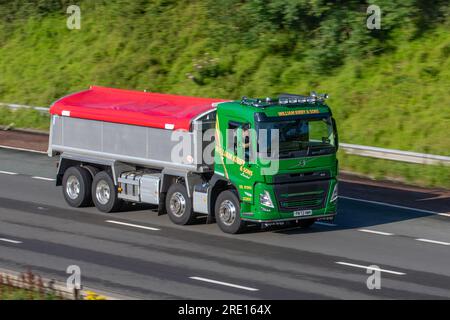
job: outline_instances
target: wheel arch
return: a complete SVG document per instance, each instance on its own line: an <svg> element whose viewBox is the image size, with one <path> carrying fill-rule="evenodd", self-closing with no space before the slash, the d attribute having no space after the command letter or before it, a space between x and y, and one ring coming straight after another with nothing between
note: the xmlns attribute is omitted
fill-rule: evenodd
<svg viewBox="0 0 450 320"><path fill-rule="evenodd" d="M130 171L136 169L133 166L120 162L114 160L85 157L85 156L74 154L69 154L63 153L60 157L58 164L58 169L56 177L56 186L62 186L62 178L64 174L67 169L73 166L80 166L86 168L89 172L93 178L98 171L106 171L111 174L112 177L115 184L117 184L117 180L121 173L125 171L130 170Z"/></svg>
<svg viewBox="0 0 450 320"><path fill-rule="evenodd" d="M241 199L237 187L229 180L225 178L218 175L213 175L210 182L210 191L208 194L208 215L214 216L215 206L215 202L217 198L222 191L229 190L233 190L241 203Z"/></svg>

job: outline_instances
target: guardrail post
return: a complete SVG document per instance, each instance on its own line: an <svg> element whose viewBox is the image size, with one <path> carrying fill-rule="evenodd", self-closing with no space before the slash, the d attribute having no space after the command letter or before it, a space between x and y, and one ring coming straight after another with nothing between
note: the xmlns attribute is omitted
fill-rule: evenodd
<svg viewBox="0 0 450 320"><path fill-rule="evenodd" d="M74 300L82 300L81 291L82 293L82 286L79 287L81 288L77 288L76 285L73 290L73 296Z"/></svg>

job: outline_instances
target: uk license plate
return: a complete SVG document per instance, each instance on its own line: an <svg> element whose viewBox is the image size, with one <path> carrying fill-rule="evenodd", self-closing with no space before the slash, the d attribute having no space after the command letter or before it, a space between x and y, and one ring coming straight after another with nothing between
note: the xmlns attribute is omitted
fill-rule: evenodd
<svg viewBox="0 0 450 320"><path fill-rule="evenodd" d="M299 217L308 216L312 215L312 210L300 210L298 211L294 211L294 217Z"/></svg>

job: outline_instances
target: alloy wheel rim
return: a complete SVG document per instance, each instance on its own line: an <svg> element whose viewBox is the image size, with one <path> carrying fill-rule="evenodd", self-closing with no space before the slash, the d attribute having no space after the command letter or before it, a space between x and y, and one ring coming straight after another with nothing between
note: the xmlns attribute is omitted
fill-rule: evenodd
<svg viewBox="0 0 450 320"><path fill-rule="evenodd" d="M106 181L102 180L101 180L97 183L96 190L96 198L100 204L105 205L109 202L111 194L111 191L109 185Z"/></svg>
<svg viewBox="0 0 450 320"><path fill-rule="evenodd" d="M230 226L234 223L236 219L236 215L237 211L236 207L233 203L233 202L229 200L224 200L221 204L219 208L219 216L221 220L226 226Z"/></svg>
<svg viewBox="0 0 450 320"><path fill-rule="evenodd" d="M171 197L170 202L170 209L173 214L177 217L182 217L186 210L186 201L183 195L179 192L175 192Z"/></svg>
<svg viewBox="0 0 450 320"><path fill-rule="evenodd" d="M76 176L72 175L67 179L66 186L66 192L70 199L74 200L78 198L80 193L80 184L79 180Z"/></svg>

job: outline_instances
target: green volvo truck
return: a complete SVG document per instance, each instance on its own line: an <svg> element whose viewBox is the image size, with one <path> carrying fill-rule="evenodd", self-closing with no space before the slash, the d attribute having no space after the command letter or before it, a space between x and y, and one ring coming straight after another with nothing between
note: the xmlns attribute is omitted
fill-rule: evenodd
<svg viewBox="0 0 450 320"><path fill-rule="evenodd" d="M207 222L217 222L222 231L229 233L240 233L250 224L272 225L281 224L309 227L318 219L332 219L337 213L338 136L335 121L326 102L327 95L311 94L306 96L283 94L275 98L253 99L245 97L237 101L179 96L96 87L71 95L54 102L50 110L52 117L48 156L59 156L56 184L62 186L64 198L70 206L79 207L94 205L103 212L121 211L124 202L146 203L155 205L159 214L167 214L174 223L183 225L194 223L204 214Z"/></svg>

